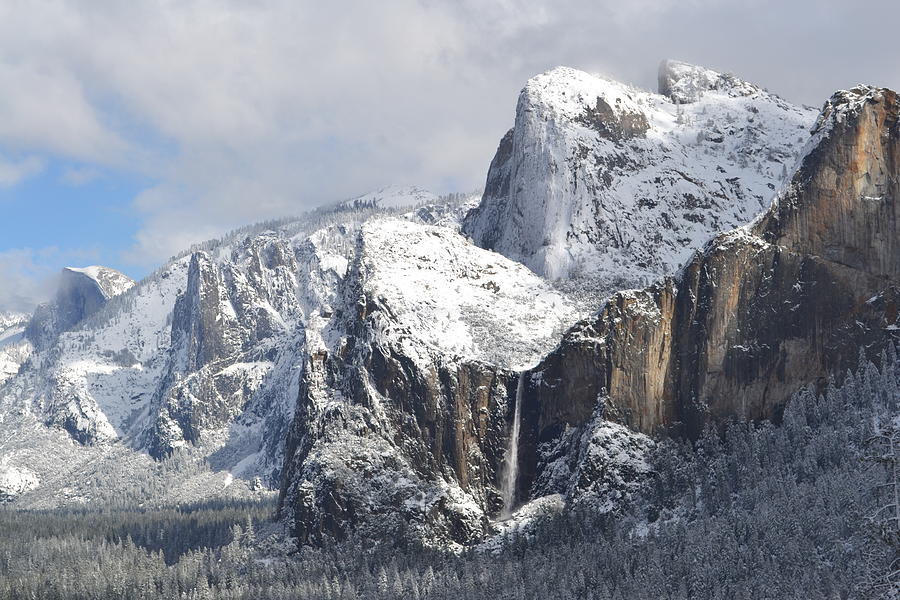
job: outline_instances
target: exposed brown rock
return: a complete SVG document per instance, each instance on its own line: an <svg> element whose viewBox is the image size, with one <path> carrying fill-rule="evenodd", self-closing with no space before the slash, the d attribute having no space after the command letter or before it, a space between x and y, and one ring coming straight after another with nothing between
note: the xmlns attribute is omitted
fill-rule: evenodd
<svg viewBox="0 0 900 600"><path fill-rule="evenodd" d="M597 97L595 106L586 108L584 114L577 120L583 124L596 130L601 137L615 141L622 141L645 135L649 128L649 124L645 115L639 112L616 111L602 97ZM501 140L501 150L504 144Z"/></svg>
<svg viewBox="0 0 900 600"><path fill-rule="evenodd" d="M730 419L778 418L786 400L804 384L822 382L854 365L861 346L873 359L896 332L900 277L900 226L897 182L900 175L900 141L897 94L888 90L863 88L837 94L827 103L818 124L817 146L808 153L794 177L765 216L753 225L714 238L678 275L646 290L618 293L593 319L576 325L566 336L560 347L532 371L526 393L526 420L522 451L526 480L535 477L537 466L536 443L552 440L567 427L580 425L590 417L600 397L606 395L606 416L645 433L668 429L695 437L708 422L721 423Z"/></svg>
<svg viewBox="0 0 900 600"><path fill-rule="evenodd" d="M384 341L375 333L375 315L390 310L377 299L362 295L346 318L351 328L348 344L337 354L321 353L310 357L302 377L297 409L285 453L290 461L283 470L294 475L283 479L280 503L289 501L294 535L302 542L319 542L327 536L339 539L358 527L377 527L382 519L386 529L408 526L408 520L418 518L412 510L406 515L402 506L409 498L399 495L384 504L359 493L365 483L347 484L358 477L408 477L404 470L408 465L422 481L452 481L491 511L499 510L501 502L496 485L505 447L508 397L514 393L515 375L507 370L477 361L449 361L436 355L431 364L421 365ZM461 543L470 543L484 536L488 521L474 522L441 499L428 513L430 534ZM349 435L348 449L359 472L335 476L310 457L322 440L338 440ZM370 454L365 440L386 450ZM325 396L338 394L342 401L329 403ZM398 531L368 532L374 535L399 535ZM405 464L398 464L393 449L399 449ZM330 414L320 414L321 406L332 406Z"/></svg>

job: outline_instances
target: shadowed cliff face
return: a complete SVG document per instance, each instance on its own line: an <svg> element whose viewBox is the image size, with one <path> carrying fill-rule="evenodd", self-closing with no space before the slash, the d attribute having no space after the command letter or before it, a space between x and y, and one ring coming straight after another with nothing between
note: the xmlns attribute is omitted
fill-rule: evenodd
<svg viewBox="0 0 900 600"><path fill-rule="evenodd" d="M96 313L108 300L133 286L134 282L122 273L106 267L89 267L84 269L64 268L60 273L56 292L53 300L38 306L25 331L25 335L37 349L44 349L53 344L60 334L73 328L86 318Z"/></svg>
<svg viewBox="0 0 900 600"><path fill-rule="evenodd" d="M504 452L506 400L514 374L477 361L448 364L438 358L424 366L373 336L371 314L386 309L370 299L359 305L351 321L357 323L348 345L337 355L322 353L310 357L302 377L296 415L288 437L281 502L287 504L294 534L301 543L320 543L326 536L340 539L354 529L376 538L391 538L418 528L416 536L470 544L484 536L488 517L474 506L433 490L434 482L449 481L491 513L499 509L501 502L495 486Z"/></svg>
<svg viewBox="0 0 900 600"><path fill-rule="evenodd" d="M556 439L566 427L584 424L605 394L605 416L645 433L668 429L695 438L708 422L719 423L735 418L778 418L786 399L805 383L822 383L830 376L839 375L856 362L861 346L873 360L896 332L900 302L900 226L897 181L900 171L900 141L897 94L886 89L860 88L836 94L825 105L808 152L794 176L767 213L752 225L716 237L676 276L645 290L620 292L593 319L580 323L567 333L560 347L531 372L526 392L526 433L522 440L525 484L539 475L542 466L535 444Z"/></svg>

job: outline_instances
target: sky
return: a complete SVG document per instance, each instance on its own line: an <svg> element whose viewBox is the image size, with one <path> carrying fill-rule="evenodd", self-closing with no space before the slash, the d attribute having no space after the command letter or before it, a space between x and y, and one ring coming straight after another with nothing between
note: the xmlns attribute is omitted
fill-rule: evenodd
<svg viewBox="0 0 900 600"><path fill-rule="evenodd" d="M655 90L658 61L669 57L699 64L758 83L792 101L819 107L833 91L863 82L900 89L900 67L894 42L900 4L893 1L643 0L498 0L401 0L329 2L298 0L98 0L90 2L0 0L0 310L28 310L51 292L53 275L66 265L105 264L139 279L189 245L247 223L288 215L393 184L422 186L438 193L479 189L499 140L513 122L517 94L529 77L562 64Z"/></svg>

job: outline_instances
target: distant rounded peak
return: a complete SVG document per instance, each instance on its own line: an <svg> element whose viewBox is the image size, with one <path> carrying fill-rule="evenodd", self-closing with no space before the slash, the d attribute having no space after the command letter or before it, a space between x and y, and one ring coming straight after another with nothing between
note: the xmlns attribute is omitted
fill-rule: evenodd
<svg viewBox="0 0 900 600"><path fill-rule="evenodd" d="M632 86L617 81L602 75L590 73L569 67L558 66L533 77L528 80L520 95L518 108L519 112L538 106L545 106L565 115L572 117L583 114L586 107L594 107L600 98L618 114L644 113L638 99L649 94Z"/></svg>
<svg viewBox="0 0 900 600"><path fill-rule="evenodd" d="M135 285L135 281L126 275L112 268L96 265L84 267L63 267L63 273L78 275L86 277L96 283L100 290L107 299L123 293Z"/></svg>
<svg viewBox="0 0 900 600"><path fill-rule="evenodd" d="M80 267L75 267L67 266L62 269L65 271L85 275L93 279L100 275L101 272L106 271L113 271L118 272L113 269L109 269L105 267L97 265L90 265L92 266Z"/></svg>
<svg viewBox="0 0 900 600"><path fill-rule="evenodd" d="M724 92L731 96L749 96L762 90L755 85L742 80L730 74L723 74L705 67L671 59L665 59L659 64L658 79L658 93L677 103L690 103L698 101L706 91L715 91Z"/></svg>

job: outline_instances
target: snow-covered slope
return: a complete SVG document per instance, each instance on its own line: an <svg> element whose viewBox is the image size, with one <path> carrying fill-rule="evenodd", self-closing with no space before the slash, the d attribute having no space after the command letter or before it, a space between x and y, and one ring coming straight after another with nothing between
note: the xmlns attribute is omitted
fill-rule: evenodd
<svg viewBox="0 0 900 600"><path fill-rule="evenodd" d="M17 373L21 364L27 359L31 351L31 346L25 337L25 330L30 316L23 313L0 313L0 385Z"/></svg>
<svg viewBox="0 0 900 600"><path fill-rule="evenodd" d="M817 113L812 109L797 107L752 84L699 67L667 60L660 68L661 94L650 93L569 68L557 68L531 79L520 94L514 127L502 140L488 174L485 192L480 206L468 215L463 230L479 244L523 263L536 272L553 279L586 276L617 282L620 287L634 286L670 272L716 232L745 224L768 206L780 181L791 171Z"/></svg>
<svg viewBox="0 0 900 600"><path fill-rule="evenodd" d="M412 208L422 205L438 203L438 196L424 189L414 186L407 186L393 185L341 202L341 207L354 209L371 208L391 209Z"/></svg>
<svg viewBox="0 0 900 600"><path fill-rule="evenodd" d="M389 317L383 325L382 335L395 336L403 346L404 354L415 361L423 350L440 356L488 362L506 368L522 369L537 361L558 342L560 336L576 317L574 304L521 265L496 254L474 247L458 234L442 228L417 225L398 220L376 220L363 227L360 275L364 282L363 292L390 307Z"/></svg>
<svg viewBox="0 0 900 600"><path fill-rule="evenodd" d="M251 227L192 249L135 286L96 267L63 271L63 291L46 311L54 316L67 312L73 292L102 291L103 301L59 332L53 329L22 370L0 388L0 411L20 416L0 423L0 432L14 440L22 436L47 444L45 456L59 456L66 437L79 443L72 452L100 460L109 453L146 453L159 458L184 449L204 457L213 468L250 481L259 476L270 484L278 481L287 429L293 418L302 378L309 375L308 361L319 352L336 352L335 340L352 340L358 317L349 318L348 290L363 289L395 312L379 323L379 338L414 360L478 360L505 366L533 364L554 345L564 328L585 314L525 268L474 246L456 232L467 197L454 196L428 203L405 215L399 209L407 200L385 201L386 208L368 206L318 211L301 218ZM46 505L48 497L65 498L54 486L61 476L21 439L8 447L7 464L10 469L31 469L40 485L22 498L33 505ZM51 428L39 437L33 431L38 424ZM80 490L79 498L89 498L92 493ZM423 221L440 222L443 226L424 225Z"/></svg>

